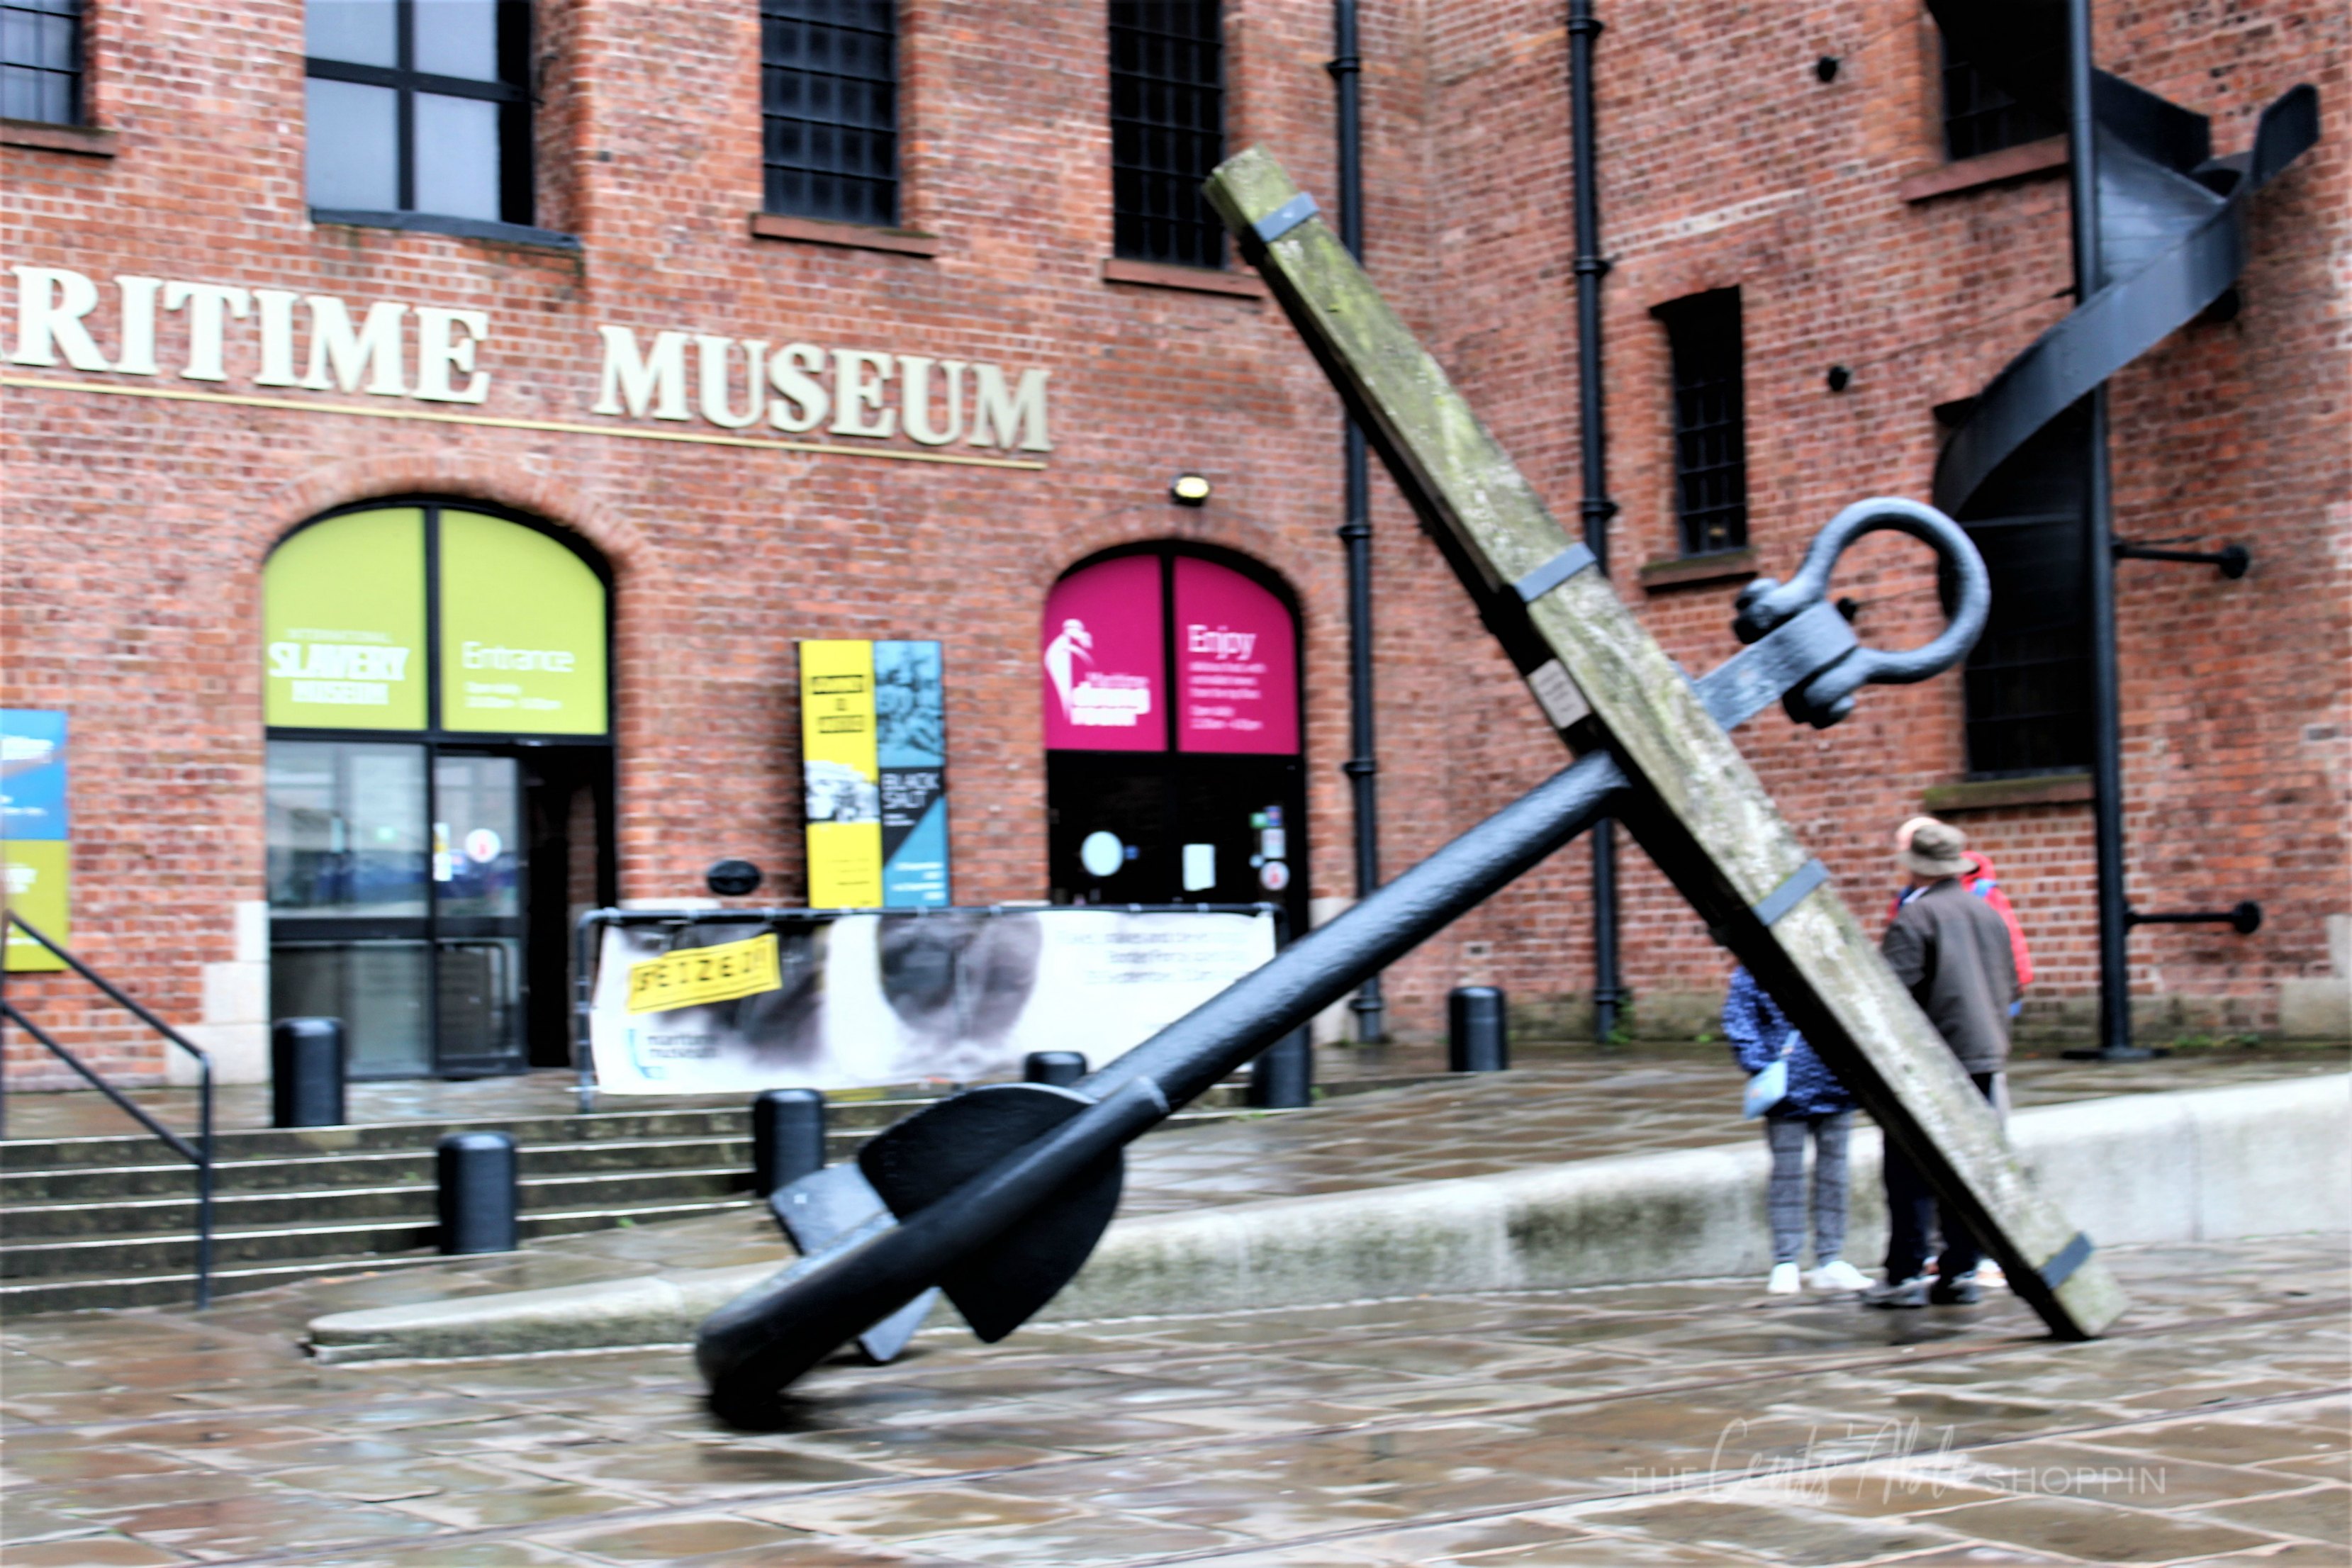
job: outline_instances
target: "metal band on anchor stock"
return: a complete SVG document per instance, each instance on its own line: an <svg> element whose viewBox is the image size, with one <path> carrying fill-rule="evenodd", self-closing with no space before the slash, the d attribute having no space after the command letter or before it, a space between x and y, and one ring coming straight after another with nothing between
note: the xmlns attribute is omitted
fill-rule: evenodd
<svg viewBox="0 0 2352 1568"><path fill-rule="evenodd" d="M2044 1285L2054 1291L2092 1256L2095 1247L2084 1233L2077 1232L2067 1245L2037 1270Z"/></svg>
<svg viewBox="0 0 2352 1568"><path fill-rule="evenodd" d="M1311 195L1302 192L1262 217L1251 226L1252 233L1260 245L1269 244L1300 224L1319 214L1319 207Z"/></svg>
<svg viewBox="0 0 2352 1568"><path fill-rule="evenodd" d="M1769 929L1797 905L1806 895L1827 880L1829 874L1824 864L1817 858L1810 860L1785 879L1768 895L1752 907L1752 912Z"/></svg>
<svg viewBox="0 0 2352 1568"><path fill-rule="evenodd" d="M1590 549L1581 543L1571 545L1547 562L1530 571L1512 586L1523 603L1531 603L1582 571L1597 564L1597 558Z"/></svg>

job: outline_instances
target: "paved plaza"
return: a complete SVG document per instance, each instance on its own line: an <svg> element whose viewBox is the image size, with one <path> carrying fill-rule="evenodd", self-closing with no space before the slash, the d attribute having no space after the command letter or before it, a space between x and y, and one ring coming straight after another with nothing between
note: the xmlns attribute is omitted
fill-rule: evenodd
<svg viewBox="0 0 2352 1568"><path fill-rule="evenodd" d="M2109 1340L2061 1346L2006 1295L1980 1308L1876 1315L1841 1300L1763 1298L1752 1279L1398 1300L1221 1315L1049 1324L989 1348L943 1325L887 1369L837 1362L806 1380L788 1429L745 1436L713 1422L682 1347L464 1362L320 1366L298 1348L311 1317L366 1306L782 1258L774 1231L752 1205L714 1218L561 1239L529 1249L229 1298L210 1312L86 1312L16 1319L0 1365L6 1479L0 1552L10 1568L248 1561L336 1568L563 1563L790 1564L2000 1563L2349 1562L2352 1275L2344 1237L2109 1250L2136 1307ZM1144 1140L1132 1151L1128 1214L1490 1173L1544 1163L1751 1139L1713 1051L1531 1051L1513 1072L1333 1097L1307 1111L1206 1124ZM2020 1105L2342 1071L2342 1051L2259 1051L2105 1068L2026 1058L2014 1078Z"/></svg>
<svg viewBox="0 0 2352 1568"><path fill-rule="evenodd" d="M786 1430L742 1436L713 1423L682 1350L352 1368L310 1364L292 1345L300 1303L263 1293L211 1313L64 1314L12 1324L5 1361L9 1568L213 1563L438 1568L477 1564L1265 1564L2346 1563L2351 1509L2345 1243L2335 1239L2115 1251L2136 1308L2116 1335L2091 1345L2053 1344L2019 1303L1878 1315L1842 1301L1765 1300L1745 1280L1394 1300L1218 1317L1055 1325L986 1348L950 1330L928 1332L891 1368L835 1363L809 1378Z"/></svg>

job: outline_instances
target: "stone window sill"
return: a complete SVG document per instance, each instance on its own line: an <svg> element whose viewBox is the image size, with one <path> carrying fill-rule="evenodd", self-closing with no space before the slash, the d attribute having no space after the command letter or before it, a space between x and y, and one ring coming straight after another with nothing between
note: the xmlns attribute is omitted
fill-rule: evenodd
<svg viewBox="0 0 2352 1568"><path fill-rule="evenodd" d="M576 253L582 249L582 242L574 236L533 226L488 220L409 212L352 211L312 207L309 212L313 224L382 228L436 234Z"/></svg>
<svg viewBox="0 0 2352 1568"><path fill-rule="evenodd" d="M1932 786L1922 792L1922 806L1930 814L1952 814L2023 806L2083 804L2095 798L2091 775L2084 772L2026 777L1968 781Z"/></svg>
<svg viewBox="0 0 2352 1568"><path fill-rule="evenodd" d="M1640 567L1637 579L1645 593L1722 582L1755 576L1758 564L1753 549L1745 548L1695 556L1659 558Z"/></svg>
<svg viewBox="0 0 2352 1568"><path fill-rule="evenodd" d="M15 119L0 119L0 144L105 158L116 156L118 137L115 132L96 127Z"/></svg>
<svg viewBox="0 0 2352 1568"><path fill-rule="evenodd" d="M749 222L750 232L754 238L792 241L930 258L937 255L941 247L938 237L910 230L856 225L763 213L751 213Z"/></svg>
<svg viewBox="0 0 2352 1568"><path fill-rule="evenodd" d="M1111 258L1103 260L1101 275L1105 282L1217 294L1257 300L1268 298L1265 285L1253 274Z"/></svg>
<svg viewBox="0 0 2352 1568"><path fill-rule="evenodd" d="M2066 167L2069 162L2066 138L2058 136L2010 147L1995 153L1951 163L1909 176L1898 188L1902 201L1916 204L1951 195L2031 177Z"/></svg>

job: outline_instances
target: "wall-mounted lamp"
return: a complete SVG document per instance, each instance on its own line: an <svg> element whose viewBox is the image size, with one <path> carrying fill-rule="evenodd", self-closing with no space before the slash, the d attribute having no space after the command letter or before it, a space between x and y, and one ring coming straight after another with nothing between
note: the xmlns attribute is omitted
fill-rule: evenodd
<svg viewBox="0 0 2352 1568"><path fill-rule="evenodd" d="M1840 58L1825 55L1817 58L1813 69L1818 81L1823 84L1832 83L1839 75L1841 65Z"/></svg>
<svg viewBox="0 0 2352 1568"><path fill-rule="evenodd" d="M761 870L751 861L738 858L726 858L715 861L706 869L706 885L713 894L721 897L744 897L755 891L763 880Z"/></svg>
<svg viewBox="0 0 2352 1568"><path fill-rule="evenodd" d="M1853 376L1849 368L1842 364L1830 366L1826 374L1825 382L1828 388L1832 393L1842 393L1852 384Z"/></svg>
<svg viewBox="0 0 2352 1568"><path fill-rule="evenodd" d="M1191 507L1201 507L1210 498L1211 485L1206 477L1194 473L1184 473L1177 476L1170 484L1170 497L1176 504Z"/></svg>

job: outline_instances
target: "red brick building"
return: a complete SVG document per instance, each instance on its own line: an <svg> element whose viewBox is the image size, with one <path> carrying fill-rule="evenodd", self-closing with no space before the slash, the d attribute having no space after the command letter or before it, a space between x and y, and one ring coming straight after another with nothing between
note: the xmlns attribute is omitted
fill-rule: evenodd
<svg viewBox="0 0 2352 1568"><path fill-rule="evenodd" d="M943 645L953 899L972 905L1073 892L1050 822L1040 622L1056 580L1107 551L1163 542L1268 586L1296 616L1300 662L1292 899L1351 892L1338 404L1246 268L1171 196L1217 149L1266 143L1310 190L1334 186L1328 7L1279 0L1168 6L793 4L312 4L43 1L71 51L10 67L5 127L6 708L68 716L73 945L250 1078L293 952L408 940L391 925L289 926L357 893L292 892L272 870L303 789L350 790L348 759L391 748L418 791L499 795L509 847L536 846L541 907L697 896L714 857L754 858L779 902L805 897L796 640L874 637ZM1909 0L1850 5L1603 9L1599 88L1616 580L1687 667L1726 656L1730 597L1749 573L1786 574L1822 521L1865 494L1927 495L1942 406L1969 396L2067 304L2063 150L2036 141L1952 159L1933 23ZM2347 484L2347 25L2338 7L2280 4L2105 16L2100 63L2214 119L2218 151L2242 145L2251 112L2299 79L2321 89L2323 141L2260 198L2237 313L2182 331L2116 384L2117 532L2250 545L2249 575L2126 563L2119 579L2133 896L2146 908L2262 900L2260 934L2159 927L2132 939L2151 1033L2343 1029L2352 499ZM1564 520L1576 513L1577 429L1563 5L1370 2L1364 8L1368 264ZM2078 766L1972 767L1961 679L1868 693L1853 721L1822 735L1760 720L1742 743L1852 901L1878 905L1893 824L1923 808L1953 813L1995 854L2036 946L2035 1021L2079 1028L2093 988L2088 816ZM1406 865L1558 766L1559 747L1391 490L1375 479L1375 595L1384 860ZM1582 1028L1591 968L1580 848L1423 949L1388 981L1398 1032L1432 1032L1451 984L1499 982L1531 1021ZM1744 426L1739 528L1694 520L1676 472L1675 303L1705 296L1718 329L1736 288L1731 378ZM1703 1023L1727 962L1632 851L1624 934L1638 1032ZM410 669L387 635L302 637L264 574L288 539L353 541L375 526L399 534L392 554L339 553L324 577L441 627ZM1867 641L1916 641L1934 612L1932 574L1892 543L1841 580ZM58 979L16 975L10 991L111 1069L164 1070ZM526 619L547 573L610 637L557 656L452 628ZM531 973L561 976L560 924L475 931ZM513 1060L560 1048L562 1005L536 984ZM397 965L336 984L442 1008ZM559 717L471 713L478 688ZM323 722L309 700L361 700L362 723ZM460 864L463 822L414 853ZM11 1077L53 1076L12 1033ZM1209 480L1205 504L1175 504L1178 474ZM466 684L478 648L513 679Z"/></svg>

